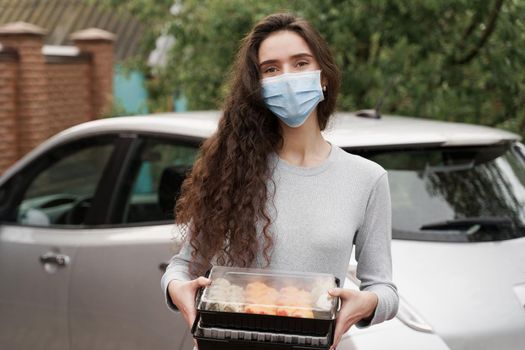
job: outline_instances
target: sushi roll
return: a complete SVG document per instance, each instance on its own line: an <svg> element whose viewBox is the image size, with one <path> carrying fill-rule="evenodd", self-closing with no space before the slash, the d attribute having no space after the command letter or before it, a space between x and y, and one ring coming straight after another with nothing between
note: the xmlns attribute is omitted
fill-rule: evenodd
<svg viewBox="0 0 525 350"><path fill-rule="evenodd" d="M262 282L252 282L248 283L245 289L245 300L247 304L244 309L245 313L261 314L272 315L276 315L276 303L279 293L276 289L269 286Z"/></svg>
<svg viewBox="0 0 525 350"><path fill-rule="evenodd" d="M281 288L279 298L277 302L278 307L277 311L277 315L284 316L298 317L305 318L312 318L314 317L312 309L312 297L311 293L303 289L299 289L292 286Z"/></svg>
<svg viewBox="0 0 525 350"><path fill-rule="evenodd" d="M227 280L223 278L219 278L214 280L208 290L207 297L209 304L208 308L212 311L235 312L242 312L242 305L244 302L244 292L242 287L231 283Z"/></svg>

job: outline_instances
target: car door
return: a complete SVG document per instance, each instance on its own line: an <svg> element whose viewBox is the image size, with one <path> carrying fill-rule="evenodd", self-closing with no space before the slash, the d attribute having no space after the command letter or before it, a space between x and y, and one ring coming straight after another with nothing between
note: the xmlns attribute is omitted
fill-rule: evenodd
<svg viewBox="0 0 525 350"><path fill-rule="evenodd" d="M191 167L197 153L198 143L157 136L138 136L133 144L127 161L123 166L119 181L107 202L113 203L107 213L108 224L106 228L98 228L82 234L73 269L69 300L70 306L71 350L94 349L141 349L166 349L191 348L191 335L181 315L168 310L160 285L160 280L169 259L179 249L180 235L174 224L173 207L182 181Z"/></svg>
<svg viewBox="0 0 525 350"><path fill-rule="evenodd" d="M93 212L91 204L103 179L115 149L115 137L107 136L88 138L71 142L49 149L28 164L1 186L0 193L0 349L51 349L56 350L69 349L68 318L68 293L71 280L72 267L75 263L77 248L76 236L87 228L89 217Z"/></svg>

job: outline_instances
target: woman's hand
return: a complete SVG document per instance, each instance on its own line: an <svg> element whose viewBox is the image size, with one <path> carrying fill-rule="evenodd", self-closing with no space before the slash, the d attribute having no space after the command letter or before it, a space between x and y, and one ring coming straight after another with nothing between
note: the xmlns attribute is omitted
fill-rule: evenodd
<svg viewBox="0 0 525 350"><path fill-rule="evenodd" d="M196 317L195 298L197 290L201 287L205 287L211 283L210 279L201 276L196 279L189 281L171 280L168 285L168 292L171 299L180 311L191 329Z"/></svg>
<svg viewBox="0 0 525 350"><path fill-rule="evenodd" d="M351 327L353 325L362 319L370 318L374 314L378 301L377 295L374 293L366 291L360 291L349 289L335 288L329 291L330 295L341 298L341 307L336 319L336 325L334 333L334 341L331 350L336 348L342 337Z"/></svg>

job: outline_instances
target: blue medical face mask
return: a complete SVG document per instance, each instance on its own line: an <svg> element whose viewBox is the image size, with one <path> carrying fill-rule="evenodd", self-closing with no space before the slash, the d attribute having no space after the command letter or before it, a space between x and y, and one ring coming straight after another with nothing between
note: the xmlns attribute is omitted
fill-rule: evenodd
<svg viewBox="0 0 525 350"><path fill-rule="evenodd" d="M262 79L262 91L264 102L269 109L286 124L291 127L298 127L302 125L319 102L323 101L324 97L321 85L321 70L310 71L297 73L287 73L272 77Z"/></svg>

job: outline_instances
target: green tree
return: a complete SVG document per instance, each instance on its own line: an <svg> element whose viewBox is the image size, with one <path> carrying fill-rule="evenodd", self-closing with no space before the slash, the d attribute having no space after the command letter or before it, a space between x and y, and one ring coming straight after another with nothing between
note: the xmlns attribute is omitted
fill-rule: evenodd
<svg viewBox="0 0 525 350"><path fill-rule="evenodd" d="M171 34L177 39L169 57L169 64L164 71L156 72L162 83L168 89L185 95L190 109L219 108L226 88L224 84L240 41L254 23L270 13L286 10L291 11L309 20L321 33L329 43L341 69L343 81L339 105L339 110L352 110L374 107L383 94L382 112L455 121L472 122L501 127L524 133L525 127L525 1L516 0L342 0L308 1L184 0L176 2L174 14L168 11L172 1L124 0L107 0L114 6L125 7L146 20L157 24L151 27L152 36L162 32Z"/></svg>

